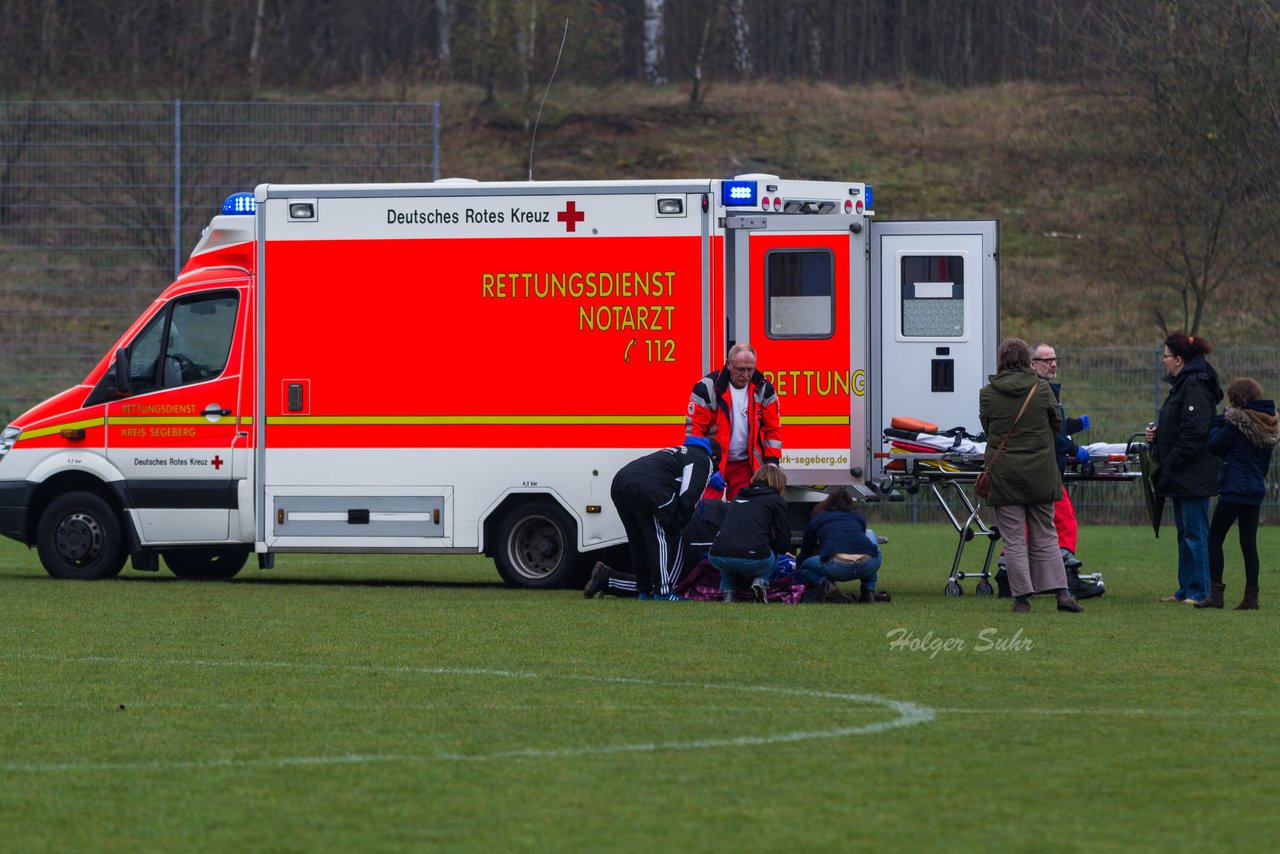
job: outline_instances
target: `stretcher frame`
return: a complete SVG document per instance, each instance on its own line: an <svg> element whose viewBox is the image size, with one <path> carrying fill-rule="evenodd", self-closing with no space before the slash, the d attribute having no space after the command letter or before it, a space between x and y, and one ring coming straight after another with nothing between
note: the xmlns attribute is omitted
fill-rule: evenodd
<svg viewBox="0 0 1280 854"><path fill-rule="evenodd" d="M878 453L881 458L904 463L900 468L885 469L891 488L916 494L922 484L926 486L957 532L958 540L944 594L957 597L964 593L959 583L967 578L980 578L973 591L978 595L993 594L991 565L1000 536L996 525L988 525L981 515L983 501L971 498L969 489L976 481L983 468L984 454L952 451ZM1145 447L1145 433L1135 433L1125 442L1125 452L1091 455L1087 463L1070 465L1063 473L1064 482L1102 482L1139 481L1142 475L1138 467L1138 447ZM987 539L987 549L980 572L964 572L960 568L966 544L979 536ZM1102 581L1100 572L1080 576L1097 582ZM885 436L886 445L895 441Z"/></svg>

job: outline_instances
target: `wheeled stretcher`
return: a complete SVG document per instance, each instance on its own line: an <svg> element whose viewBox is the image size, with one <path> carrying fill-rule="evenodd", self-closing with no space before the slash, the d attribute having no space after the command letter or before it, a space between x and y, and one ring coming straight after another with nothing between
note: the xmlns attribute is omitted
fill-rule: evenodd
<svg viewBox="0 0 1280 854"><path fill-rule="evenodd" d="M980 596L994 593L991 566L1000 536L996 525L990 525L981 517L982 501L972 494L971 487L983 469L986 445L984 435L975 436L960 428L941 432L915 430L916 423L885 428L883 442L889 449L875 455L885 461L884 469L890 488L916 495L922 486L928 489L957 532L958 541L944 593L949 596L962 596L961 581L971 577L980 579L973 591ZM1066 481L1124 481L1141 479L1137 451L1145 446L1143 433L1134 433L1126 443L1097 443L1084 446L1089 452L1089 462L1069 464L1063 476ZM960 568L966 544L977 538L986 538L987 548L980 573L964 572ZM1078 576L1084 581L1100 585L1103 576L1098 572Z"/></svg>

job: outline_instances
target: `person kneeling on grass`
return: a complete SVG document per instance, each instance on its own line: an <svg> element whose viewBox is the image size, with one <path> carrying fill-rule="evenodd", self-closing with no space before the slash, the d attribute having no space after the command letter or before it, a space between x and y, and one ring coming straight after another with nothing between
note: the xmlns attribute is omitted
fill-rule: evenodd
<svg viewBox="0 0 1280 854"><path fill-rule="evenodd" d="M736 575L751 576L752 597L759 603L767 602L768 582L776 567L778 555L786 553L790 546L790 530L785 499L786 476L777 465L767 464L755 471L748 486L737 493L727 510L723 524L708 553L709 562L720 574L720 586L723 602L736 601Z"/></svg>
<svg viewBox="0 0 1280 854"><path fill-rule="evenodd" d="M805 530L798 560L799 571L807 587L811 586L821 591L821 601L832 601L840 594L836 582L860 580L860 603L874 603L878 571L883 561L876 538L868 532L866 520L855 508L854 500L846 488L839 487L815 507Z"/></svg>
<svg viewBox="0 0 1280 854"><path fill-rule="evenodd" d="M699 499L692 517L682 530L680 548L682 559L678 575L672 580L672 589L680 594L695 567L705 559L708 550L723 522L729 504L718 498ZM637 581L634 573L612 567L603 561L596 561L583 591L584 598L590 599L605 595L623 598L637 598Z"/></svg>

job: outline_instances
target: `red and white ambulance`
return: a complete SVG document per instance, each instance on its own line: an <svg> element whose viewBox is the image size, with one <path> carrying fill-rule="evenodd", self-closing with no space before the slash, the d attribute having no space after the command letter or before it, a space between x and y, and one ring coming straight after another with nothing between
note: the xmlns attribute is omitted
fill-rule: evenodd
<svg viewBox="0 0 1280 854"><path fill-rule="evenodd" d="M682 441L690 389L738 341L750 341L780 396L785 466L792 484L848 484L873 493L882 474L874 455L889 417L904 413L945 425L974 424L978 390L994 366L998 249L995 222L876 222L870 185L746 175L734 179L487 183L458 180L396 185L268 185L232 197L209 225L182 272L78 385L30 409L0 434L0 533L36 547L45 569L55 577L106 578L123 569L156 570L161 556L176 575L192 578L230 578L254 552L263 568L283 553L486 553L509 583L535 587L565 584L594 552L625 541L608 493L615 471L638 455Z"/></svg>

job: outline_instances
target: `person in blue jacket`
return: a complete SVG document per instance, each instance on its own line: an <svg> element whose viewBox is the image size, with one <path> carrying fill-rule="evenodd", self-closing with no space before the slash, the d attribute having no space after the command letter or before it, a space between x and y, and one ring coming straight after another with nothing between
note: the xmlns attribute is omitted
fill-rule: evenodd
<svg viewBox="0 0 1280 854"><path fill-rule="evenodd" d="M1236 610L1258 610L1259 558L1256 539L1261 505L1265 496L1265 481L1274 448L1280 438L1280 423L1274 402L1263 398L1262 386L1252 378L1237 378L1229 384L1226 391L1228 406L1214 420L1209 436L1208 451L1223 458L1218 483L1219 498L1211 521L1209 535L1210 594L1195 607L1223 609L1225 588L1223 544L1232 523L1238 523L1238 535L1244 562L1246 580L1243 598Z"/></svg>
<svg viewBox="0 0 1280 854"><path fill-rule="evenodd" d="M860 603L874 603L878 571L883 560L876 539L868 531L866 519L857 511L853 498L845 487L839 487L815 507L806 526L798 559L799 571L807 587L812 586L821 591L823 601L829 601L839 593L836 582L860 580Z"/></svg>

